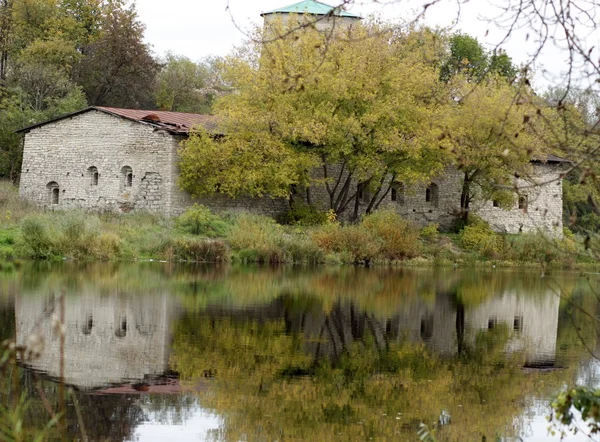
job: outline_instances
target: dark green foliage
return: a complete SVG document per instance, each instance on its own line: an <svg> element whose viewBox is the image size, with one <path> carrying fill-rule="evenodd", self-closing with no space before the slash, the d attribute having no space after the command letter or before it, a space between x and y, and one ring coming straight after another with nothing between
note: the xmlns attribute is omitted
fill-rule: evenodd
<svg viewBox="0 0 600 442"><path fill-rule="evenodd" d="M281 224L289 225L308 226L321 225L327 222L328 218L327 213L318 211L318 210L302 201L295 201L290 209L278 218L278 222Z"/></svg>
<svg viewBox="0 0 600 442"><path fill-rule="evenodd" d="M24 257L35 259L48 259L55 253L55 243L44 223L39 218L31 217L23 220L21 224L21 234L23 241L23 251L22 253Z"/></svg>
<svg viewBox="0 0 600 442"><path fill-rule="evenodd" d="M209 208L199 204L195 204L186 210L183 214L178 217L176 222L179 227L186 232L195 235L200 235L211 238L222 237L226 235L229 226L225 221L218 216L212 213Z"/></svg>
<svg viewBox="0 0 600 442"><path fill-rule="evenodd" d="M457 33L450 38L449 53L440 70L440 77L442 81L449 81L454 75L462 73L477 81L489 74L496 74L511 79L516 77L517 71L510 57L504 52L491 52L484 49L477 39L466 34Z"/></svg>
<svg viewBox="0 0 600 442"><path fill-rule="evenodd" d="M600 390L579 386L570 390L561 392L558 396L552 403L553 414L552 419L555 425L558 423L565 427L570 431L577 433L580 426L577 421L579 420L574 413L574 409L581 414L581 420L587 425L590 434L598 434L600 431Z"/></svg>

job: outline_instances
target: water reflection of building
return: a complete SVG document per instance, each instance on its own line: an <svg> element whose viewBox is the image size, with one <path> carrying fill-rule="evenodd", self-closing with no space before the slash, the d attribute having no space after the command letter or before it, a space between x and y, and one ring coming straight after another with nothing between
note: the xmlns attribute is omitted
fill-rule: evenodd
<svg viewBox="0 0 600 442"><path fill-rule="evenodd" d="M392 335L400 339L406 339L410 342L423 342L441 354L452 355L460 351L460 346L473 346L479 333L504 327L508 332L508 339L505 349L508 353L523 352L526 365L533 366L553 365L556 355L556 346L560 298L550 290L543 296L523 296L511 291L492 297L473 307L458 305L451 294L438 294L434 305L429 305L419 300L407 305L388 322L387 328L392 331Z"/></svg>
<svg viewBox="0 0 600 442"><path fill-rule="evenodd" d="M170 349L170 324L174 309L172 298L165 294L153 294L128 296L117 293L102 295L98 293L91 293L65 297L65 379L67 383L80 388L89 389L114 384L141 382L163 374L168 368L168 360ZM52 323L52 312L59 314L59 303L51 296L23 296L16 300L15 307L17 342L22 343L34 332L45 340L44 350L39 358L26 362L32 368L42 371L53 377L60 377L60 342Z"/></svg>

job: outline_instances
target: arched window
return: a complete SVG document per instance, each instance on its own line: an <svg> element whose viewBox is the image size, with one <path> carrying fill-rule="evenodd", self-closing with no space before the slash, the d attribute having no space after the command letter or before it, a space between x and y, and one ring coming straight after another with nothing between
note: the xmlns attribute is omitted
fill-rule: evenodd
<svg viewBox="0 0 600 442"><path fill-rule="evenodd" d="M524 211L527 211L528 202L528 198L527 195L520 195L518 201L518 208Z"/></svg>
<svg viewBox="0 0 600 442"><path fill-rule="evenodd" d="M391 192L391 202L395 202L399 205L404 205L405 200L404 199L404 184L402 183L395 183L392 185Z"/></svg>
<svg viewBox="0 0 600 442"><path fill-rule="evenodd" d="M96 186L98 185L99 177L98 169L94 166L88 168L88 176L90 180L90 182L92 186Z"/></svg>
<svg viewBox="0 0 600 442"><path fill-rule="evenodd" d="M53 181L47 184L48 196L48 200L51 205L58 205L59 203L59 198L60 192L58 183Z"/></svg>
<svg viewBox="0 0 600 442"><path fill-rule="evenodd" d="M119 338L123 338L126 336L127 332L127 319L125 315L121 315L118 319L115 329L115 336Z"/></svg>
<svg viewBox="0 0 600 442"><path fill-rule="evenodd" d="M427 185L425 198L427 203L429 203L434 207L438 207L438 193L439 195L438 185L434 183L430 183L428 187Z"/></svg>
<svg viewBox="0 0 600 442"><path fill-rule="evenodd" d="M121 170L122 180L124 188L125 187L132 187L133 176L133 172L131 167L127 166L123 166Z"/></svg>
<svg viewBox="0 0 600 442"><path fill-rule="evenodd" d="M87 335L91 334L91 332L93 328L94 323L93 322L93 315L89 312L86 316L84 323L82 325L81 329L83 334Z"/></svg>

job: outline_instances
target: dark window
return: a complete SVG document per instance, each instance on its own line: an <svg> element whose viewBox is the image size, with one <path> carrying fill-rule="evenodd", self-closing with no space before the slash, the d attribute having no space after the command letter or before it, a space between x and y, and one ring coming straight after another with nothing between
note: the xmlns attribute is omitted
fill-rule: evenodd
<svg viewBox="0 0 600 442"><path fill-rule="evenodd" d="M404 205L404 187L403 183L396 183L392 185L391 194L391 201L396 202L400 205Z"/></svg>
<svg viewBox="0 0 600 442"><path fill-rule="evenodd" d="M46 186L48 190L48 199L50 204L53 205L57 205L59 204L60 192L58 183L54 182L50 182Z"/></svg>
<svg viewBox="0 0 600 442"><path fill-rule="evenodd" d="M93 315L89 312L86 316L86 318L82 327L82 333L86 335L90 335L93 328Z"/></svg>
<svg viewBox="0 0 600 442"><path fill-rule="evenodd" d="M116 325L115 336L119 338L123 338L126 336L127 332L127 321L126 316L120 316L118 320Z"/></svg>
<svg viewBox="0 0 600 442"><path fill-rule="evenodd" d="M358 198L362 200L365 196L364 190L364 186L361 184L359 184L358 187Z"/></svg>
<svg viewBox="0 0 600 442"><path fill-rule="evenodd" d="M493 200L493 207L500 207L500 205L498 201L497 200Z"/></svg>
<svg viewBox="0 0 600 442"><path fill-rule="evenodd" d="M497 317L495 316L490 316L488 320L488 329L491 330L495 328L497 324Z"/></svg>
<svg viewBox="0 0 600 442"><path fill-rule="evenodd" d="M515 332L521 332L523 328L523 317L521 316L515 316L514 319L514 323L513 327Z"/></svg>
<svg viewBox="0 0 600 442"><path fill-rule="evenodd" d="M133 177L133 173L132 168L128 166L124 166L123 168L122 166L121 172L123 183L123 187L132 187Z"/></svg>
<svg viewBox="0 0 600 442"><path fill-rule="evenodd" d="M438 207L438 197L439 189L437 184L433 183L431 183L426 189L426 193L425 198L427 203L432 203L430 204L434 207Z"/></svg>
<svg viewBox="0 0 600 442"><path fill-rule="evenodd" d="M89 175L91 185L94 186L98 185L99 177L98 169L94 166L88 168L88 177Z"/></svg>
<svg viewBox="0 0 600 442"><path fill-rule="evenodd" d="M421 318L420 331L420 336L423 341L427 341L431 339L433 335L433 331L434 321L433 315L426 315Z"/></svg>
<svg viewBox="0 0 600 442"><path fill-rule="evenodd" d="M528 200L527 196L525 195L521 195L523 196L519 196L518 204L518 208L523 210L527 210Z"/></svg>

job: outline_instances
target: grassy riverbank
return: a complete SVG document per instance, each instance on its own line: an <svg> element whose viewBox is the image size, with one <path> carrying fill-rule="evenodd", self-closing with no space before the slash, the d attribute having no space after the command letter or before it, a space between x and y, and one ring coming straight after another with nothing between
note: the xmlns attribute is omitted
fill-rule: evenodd
<svg viewBox="0 0 600 442"><path fill-rule="evenodd" d="M218 216L201 206L192 207L179 218L173 219L145 213L116 214L108 213L96 214L79 211L43 211L20 200L14 188L4 182L0 187L0 258L4 261L15 259L41 259L124 260L144 259L216 262L238 261L243 262L351 264L458 265L535 266L569 268L596 267L599 262L585 249L583 238L578 238L568 232L563 240L552 240L540 235L500 235L492 232L484 222L477 221L455 234L440 234L434 224L419 230L394 213L383 211L367 217L359 224L343 226L324 215L310 219L321 223L313 226L281 225L268 218L242 214Z"/></svg>

